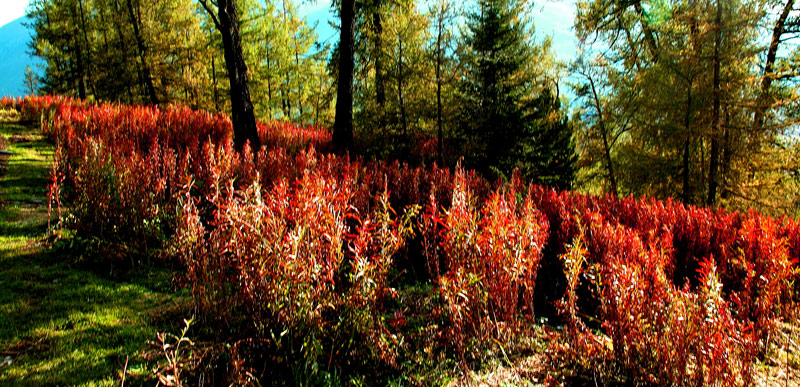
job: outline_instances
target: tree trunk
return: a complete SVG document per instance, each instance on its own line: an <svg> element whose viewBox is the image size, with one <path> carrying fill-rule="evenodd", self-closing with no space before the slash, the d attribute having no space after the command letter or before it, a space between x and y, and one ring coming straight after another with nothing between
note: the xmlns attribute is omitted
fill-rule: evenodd
<svg viewBox="0 0 800 387"><path fill-rule="evenodd" d="M436 66L435 73L436 79L437 117L437 145L438 159L442 166L444 165L443 145L442 98L442 78L441 74L442 60L442 47L444 16L440 14L437 20L436 60Z"/></svg>
<svg viewBox="0 0 800 387"><path fill-rule="evenodd" d="M596 89L595 84L591 76L587 76L589 81L598 117L598 124L600 128L604 149L604 154L610 183L612 188L612 192L616 197L618 194L615 172L610 154L610 144L608 140L608 134L604 118L603 112Z"/></svg>
<svg viewBox="0 0 800 387"><path fill-rule="evenodd" d="M287 69L285 77L282 83L281 96L282 94L282 104L284 111L284 115L290 120L292 119L291 116L292 105L291 100L291 72L290 65L286 65ZM283 0L283 23L289 25L290 21L287 11L286 0ZM288 59L287 62L291 62Z"/></svg>
<svg viewBox="0 0 800 387"><path fill-rule="evenodd" d="M692 90L693 82L688 82L687 99L687 105L684 120L685 137L682 161L682 201L686 204L690 204L691 197L690 176L690 161L691 125Z"/></svg>
<svg viewBox="0 0 800 387"><path fill-rule="evenodd" d="M131 0L126 0L126 3L130 22L132 26L140 60L142 78L145 86L146 92L152 104L158 104L158 98L157 98L150 69L147 62L146 55L147 50L140 29L140 22L139 17L136 16Z"/></svg>
<svg viewBox="0 0 800 387"><path fill-rule="evenodd" d="M353 136L353 123L352 116L354 57L353 37L355 25L355 0L341 0L340 18L341 22L339 49L339 62L337 86L337 97L333 133L333 145L340 150L348 149L352 146Z"/></svg>
<svg viewBox="0 0 800 387"><path fill-rule="evenodd" d="M281 101L281 105L284 116L291 120L291 105L289 97L289 92L287 82L288 84L288 79L284 79L279 90L280 94Z"/></svg>
<svg viewBox="0 0 800 387"><path fill-rule="evenodd" d="M379 117L379 126L384 133L386 128L384 73L382 55L383 57L382 40L383 27L382 24L382 18L380 12L379 5L375 5L377 9L373 10L373 25L375 37L374 47L375 67L375 85L376 93L377 113Z"/></svg>
<svg viewBox="0 0 800 387"><path fill-rule="evenodd" d="M85 69L85 65L83 60L83 56L79 48L76 53L76 57L77 59L76 63L77 67L76 71L77 73L77 79L78 97L82 100L86 99Z"/></svg>
<svg viewBox="0 0 800 387"><path fill-rule="evenodd" d="M720 196L724 199L728 197L730 193L730 181L729 177L731 157L732 150L731 149L731 143L730 139L731 135L730 114L727 104L724 108L724 124L722 125L723 131L722 164L721 162L722 174L722 183L721 185L722 189Z"/></svg>
<svg viewBox="0 0 800 387"><path fill-rule="evenodd" d="M122 19L117 18L113 18L112 21L113 26L119 40L117 43L121 56L121 63L129 63L127 36L123 31ZM124 13L123 7L119 1L115 0L113 4L113 15ZM134 97L131 91L131 87L124 87L127 103L135 103ZM139 76L140 85L144 90L144 86L141 82L141 73L137 71L137 76ZM126 79L121 82L126 83L129 79L126 73ZM132 79L129 80L132 84Z"/></svg>
<svg viewBox="0 0 800 387"><path fill-rule="evenodd" d="M644 10L639 0L634 0L633 3L636 12L639 18L641 27L644 34L646 43L653 58L653 62L655 63L659 62L659 55L657 43L655 39L654 35L652 31L647 24L645 20L645 15Z"/></svg>
<svg viewBox="0 0 800 387"><path fill-rule="evenodd" d="M721 1L717 0L716 8L716 17L714 27L715 39L714 43L713 72L713 107L711 127L711 142L709 172L709 180L708 195L706 201L706 205L711 206L715 204L718 184L719 154L720 114L720 57L719 48L721 44L721 24L722 8Z"/></svg>
<svg viewBox="0 0 800 387"><path fill-rule="evenodd" d="M691 73L684 76L687 86L687 92L686 109L684 119L684 126L685 134L682 164L682 180L683 185L682 200L684 204L691 204L692 198L690 168L691 156L690 156L692 136L692 118L693 96L694 77ZM698 57L698 46L697 42L698 28L696 15L693 14L689 22L690 34L690 41L692 50ZM696 8L696 0L690 0L690 9ZM702 161L705 157L701 157L701 176L703 176L702 171Z"/></svg>
<svg viewBox="0 0 800 387"><path fill-rule="evenodd" d="M398 33L398 72L397 77L398 99L401 117L402 133L404 137L407 136L407 116L404 102L403 93L404 82L403 65L403 46L402 37Z"/></svg>
<svg viewBox="0 0 800 387"><path fill-rule="evenodd" d="M298 83L300 83L304 82L304 78L301 76L300 72L301 66L299 58L299 50L297 40L297 35L295 38L295 55L297 74L295 74L296 79L298 79ZM302 123L304 114L303 101L303 97L301 91L302 89L299 84L298 84L297 95L298 106L299 112L299 119Z"/></svg>
<svg viewBox="0 0 800 387"><path fill-rule="evenodd" d="M258 135L253 106L251 100L247 76L248 70L244 59L239 30L239 18L236 6L235 0L218 0L217 13L216 17L205 0L199 0L201 4L212 17L217 28L221 34L224 50L224 54L230 86L230 93L234 142L236 149L241 151L248 141L254 150L260 149L261 145Z"/></svg>
<svg viewBox="0 0 800 387"><path fill-rule="evenodd" d="M760 133L763 128L764 120L764 115L771 104L770 91L771 84L773 81L773 68L779 45L789 13L792 11L794 0L787 0L781 14L775 24L767 54L759 95L756 102L756 108L752 128L753 133Z"/></svg>
<svg viewBox="0 0 800 387"><path fill-rule="evenodd" d="M92 65L91 46L88 38L83 1L79 0L79 8L81 27L84 39L85 47L85 63L84 68L88 85L92 92L92 94L96 94L96 90L92 78L91 69Z"/></svg>
<svg viewBox="0 0 800 387"><path fill-rule="evenodd" d="M215 108L218 113L220 111L219 98L219 94L216 73L215 57L212 53L211 60L212 73L213 95Z"/></svg>
<svg viewBox="0 0 800 387"><path fill-rule="evenodd" d="M85 81L86 65L84 61L84 54L79 42L79 38L74 35L71 37L72 45L75 49L75 65L72 70L74 73L73 77L77 83L78 95L80 99L86 99L86 85ZM77 9L70 7L73 18L77 25L78 22Z"/></svg>
<svg viewBox="0 0 800 387"><path fill-rule="evenodd" d="M265 51L266 61L266 72L267 70L266 76L268 96L268 102L267 106L269 114L269 118L271 119L273 118L272 107L272 101L273 97L271 77L271 67L270 48L268 44Z"/></svg>

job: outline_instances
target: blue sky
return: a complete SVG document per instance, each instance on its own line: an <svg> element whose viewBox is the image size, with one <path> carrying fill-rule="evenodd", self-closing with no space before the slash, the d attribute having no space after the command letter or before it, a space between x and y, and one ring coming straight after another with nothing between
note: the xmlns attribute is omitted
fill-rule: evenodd
<svg viewBox="0 0 800 387"><path fill-rule="evenodd" d="M0 28L2 32L2 38L0 38L0 95L18 95L23 94L22 83L24 72L27 64L34 68L34 58L27 56L27 43L30 39L27 29L17 20L25 15L28 0L0 0Z"/></svg>

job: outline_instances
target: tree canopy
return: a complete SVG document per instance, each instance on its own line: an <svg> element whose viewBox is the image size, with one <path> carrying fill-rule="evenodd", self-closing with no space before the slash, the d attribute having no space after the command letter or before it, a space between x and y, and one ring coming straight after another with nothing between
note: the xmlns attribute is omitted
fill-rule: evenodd
<svg viewBox="0 0 800 387"><path fill-rule="evenodd" d="M556 61L548 37L537 34L531 19L537 7L524 0L477 0L473 2L393 0L335 1L330 5L338 16L339 41L318 42L314 27L302 17L301 3L294 0L237 0L223 3L204 0L33 0L29 11L35 38L31 49L45 61L42 79L28 78L31 92L65 94L88 99L150 104L178 103L210 111L234 111L237 83L222 82L231 76L248 84L253 116L263 120L287 120L333 128L336 144L365 156L454 165L459 161L488 175L509 176L515 168L526 178L542 184L591 192L674 198L690 204L794 212L798 202L797 85L798 50L792 43L800 31L794 0L637 0L631 1L581 0L576 3L575 30L580 42L580 56L570 63ZM242 61L232 68L224 34L219 33L221 3L237 5Z"/></svg>

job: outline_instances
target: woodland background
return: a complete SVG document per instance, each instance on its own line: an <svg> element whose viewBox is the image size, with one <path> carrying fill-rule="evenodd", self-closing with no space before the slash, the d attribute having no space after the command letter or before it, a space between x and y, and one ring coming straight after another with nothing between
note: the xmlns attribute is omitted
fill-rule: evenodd
<svg viewBox="0 0 800 387"><path fill-rule="evenodd" d="M361 154L451 165L463 156L465 165L489 175L508 176L514 167L535 182L594 193L675 198L686 203L794 214L797 206L796 82L798 21L794 1L577 1L574 27L579 43L577 58L567 62L556 60L550 37L537 33L532 21L537 4L518 0L477 1L464 4L452 1L367 0L354 2L352 112L355 146ZM231 111L230 92L222 38L214 26L215 2L206 13L201 2L189 0L35 0L29 6L30 27L35 33L31 51L42 60L43 72L25 75L29 93L64 94L97 101L154 104L178 104L215 112ZM236 1L242 48L254 113L259 120L281 120L330 128L334 123L340 65L338 36L319 44L315 28L299 15L299 1ZM337 15L342 4L336 2L330 6Z"/></svg>

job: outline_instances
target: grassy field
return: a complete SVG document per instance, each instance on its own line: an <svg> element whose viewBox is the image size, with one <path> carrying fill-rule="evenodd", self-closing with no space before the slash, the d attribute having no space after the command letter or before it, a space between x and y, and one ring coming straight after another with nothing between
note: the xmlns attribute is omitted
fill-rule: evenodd
<svg viewBox="0 0 800 387"><path fill-rule="evenodd" d="M157 331L178 331L187 312L188 298L184 292L176 292L171 282L171 274L164 269L141 268L122 274L116 273L112 276L108 269L74 258L56 237L48 232L47 196L46 191L53 148L32 125L21 125L11 113L0 114L0 150L7 146L13 154L0 160L0 273L0 385L120 385L127 364L126 385L144 384L153 385L152 369L159 354L154 345Z"/></svg>

